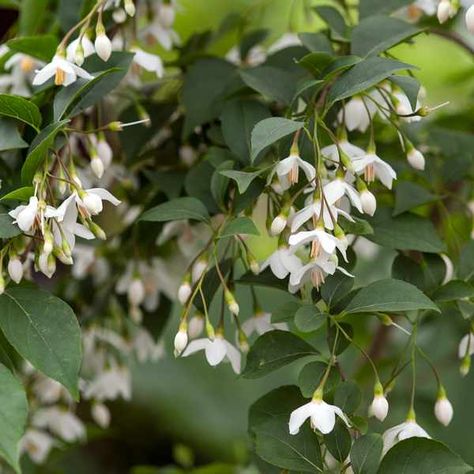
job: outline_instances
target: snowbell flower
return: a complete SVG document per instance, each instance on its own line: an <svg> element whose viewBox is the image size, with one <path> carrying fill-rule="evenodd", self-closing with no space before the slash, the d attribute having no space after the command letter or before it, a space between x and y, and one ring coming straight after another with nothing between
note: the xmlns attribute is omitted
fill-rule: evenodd
<svg viewBox="0 0 474 474"><path fill-rule="evenodd" d="M390 165L381 159L373 152L370 152L362 157L358 157L352 161L354 170L357 174L364 174L364 178L367 183L370 183L374 181L376 177L389 189L391 189L393 180L397 177L396 173Z"/></svg>
<svg viewBox="0 0 474 474"><path fill-rule="evenodd" d="M344 120L345 127L350 131L357 130L361 132L365 132L370 124L372 116L376 113L376 106L370 101L365 101L360 97L354 97L345 104L344 109L340 111L338 117L339 121Z"/></svg>
<svg viewBox="0 0 474 474"><path fill-rule="evenodd" d="M286 278L290 272L294 272L301 267L301 263L300 259L291 252L288 247L284 246L280 246L268 259L264 261L260 268L260 272L263 272L269 266L272 272L277 278L282 279Z"/></svg>
<svg viewBox="0 0 474 474"><path fill-rule="evenodd" d="M85 428L82 422L74 413L70 412L63 408L55 406L45 408L41 408L33 415L32 422L33 426L40 428L46 428L63 440L67 442L74 442L85 438Z"/></svg>
<svg viewBox="0 0 474 474"><path fill-rule="evenodd" d="M444 387L441 386L439 390L438 396L434 408L434 412L436 417L439 422L445 426L449 425L452 419L453 415L453 409L452 405L448 399Z"/></svg>
<svg viewBox="0 0 474 474"><path fill-rule="evenodd" d="M298 408L291 413L289 423L289 432L291 435L295 435L299 433L300 428L307 419L310 418L311 427L315 430L319 431L323 434L331 433L334 428L336 420L336 414L345 423L347 427L350 427L350 423L348 419L341 409L335 405L331 405L325 402L320 398L314 397L310 402Z"/></svg>
<svg viewBox="0 0 474 474"><path fill-rule="evenodd" d="M290 274L289 289L291 293L295 293L302 286L307 282L310 281L314 287L318 289L324 283L326 276L334 274L337 268L337 264L326 255L320 255L319 257L310 259L310 262L300 268L296 271Z"/></svg>
<svg viewBox="0 0 474 474"><path fill-rule="evenodd" d="M51 78L54 77L54 81L57 86L61 85L66 87L75 82L79 77L88 80L93 79L93 76L83 69L69 61L60 53L57 53L53 58L51 62L44 66L41 70L37 71L33 83L34 86L38 86L43 84Z"/></svg>
<svg viewBox="0 0 474 474"><path fill-rule="evenodd" d="M188 330L189 338L194 339L198 337L203 331L204 330L205 320L204 316L200 314L195 314L189 321L188 326Z"/></svg>
<svg viewBox="0 0 474 474"><path fill-rule="evenodd" d="M379 421L383 422L387 416L389 409L389 405L387 400L384 395L383 386L378 381L374 388L374 397L372 402L369 408L369 416L375 416Z"/></svg>
<svg viewBox="0 0 474 474"><path fill-rule="evenodd" d="M136 12L136 8L134 3L133 0L124 0L124 8L127 14L131 17L133 17L134 16Z"/></svg>
<svg viewBox="0 0 474 474"><path fill-rule="evenodd" d="M140 306L143 302L145 298L145 289L144 284L141 278L135 275L132 279L128 287L127 293L127 297L128 301L132 306L136 307Z"/></svg>
<svg viewBox="0 0 474 474"><path fill-rule="evenodd" d="M55 439L45 431L38 430L33 428L28 428L20 443L20 453L27 453L35 464L43 464L46 460L51 450L57 443Z"/></svg>
<svg viewBox="0 0 474 474"><path fill-rule="evenodd" d="M79 206L84 210L84 209L91 215L96 215L100 213L103 209L103 200L107 201L111 203L115 206L119 205L121 201L114 197L110 192L105 189L101 188L91 188L83 191L79 195L75 195L75 198Z"/></svg>
<svg viewBox="0 0 474 474"><path fill-rule="evenodd" d="M160 57L157 55L149 53L137 47L133 47L130 51L135 53L133 60L133 62L145 70L157 74L155 75L159 78L163 77L164 71L163 63Z"/></svg>
<svg viewBox="0 0 474 474"><path fill-rule="evenodd" d="M105 62L107 62L111 55L112 51L112 46L111 42L106 33L104 26L100 20L96 27L96 36L94 44L97 55Z"/></svg>
<svg viewBox="0 0 474 474"><path fill-rule="evenodd" d="M461 340L459 344L458 351L458 356L461 360L462 359L466 356L471 356L474 352L474 333L470 331L470 333L465 335Z"/></svg>
<svg viewBox="0 0 474 474"><path fill-rule="evenodd" d="M393 447L397 442L414 437L431 438L427 432L417 424L414 418L409 416L406 421L389 429L384 432L383 437L383 455Z"/></svg>
<svg viewBox="0 0 474 474"><path fill-rule="evenodd" d="M347 196L354 207L361 213L363 212L359 194L353 186L345 181L343 177L335 177L337 178L323 186L323 190L327 203L331 205L337 203L344 195L348 195Z"/></svg>
<svg viewBox="0 0 474 474"><path fill-rule="evenodd" d="M280 161L275 167L275 171L279 179L280 184L283 190L287 190L292 185L298 182L299 178L299 169L301 168L310 184L315 179L316 173L314 166L299 157L299 155L295 152L291 152L288 157Z"/></svg>
<svg viewBox="0 0 474 474"><path fill-rule="evenodd" d="M373 193L371 193L368 189L364 189L360 194L360 199L363 212L371 216L373 216L376 210L376 199Z"/></svg>
<svg viewBox="0 0 474 474"><path fill-rule="evenodd" d="M401 116L402 119L407 122L416 122L421 120L421 117L418 115L411 115L415 113L415 112L407 96L403 92L399 91L395 91L392 95L393 100L395 107L396 113ZM417 111L421 104L417 100L416 109Z"/></svg>
<svg viewBox="0 0 474 474"><path fill-rule="evenodd" d="M111 417L110 411L106 405L102 403L93 403L91 410L91 415L94 420L100 427L104 429L108 427L110 423Z"/></svg>
<svg viewBox="0 0 474 474"><path fill-rule="evenodd" d="M408 150L407 155L407 160L411 167L418 170L424 170L425 168L425 159L423 155L420 151L413 147L412 147Z"/></svg>
<svg viewBox="0 0 474 474"><path fill-rule="evenodd" d="M279 213L273 220L270 227L270 235L273 236L277 236L281 234L285 228L287 224L288 218L284 213Z"/></svg>
<svg viewBox="0 0 474 474"><path fill-rule="evenodd" d="M241 355L237 348L230 343L220 334L216 334L216 336L213 340L208 338L196 339L190 342L182 354L183 357L186 357L204 349L207 361L212 367L216 366L226 359L231 363L232 368L236 374L240 374L241 362Z"/></svg>
<svg viewBox="0 0 474 474"><path fill-rule="evenodd" d="M320 150L323 157L330 160L334 162L340 162L340 156L339 149L341 150L352 159L353 158L365 155L366 151L361 148L350 143L345 139L340 141L336 144L332 144L324 147Z"/></svg>
<svg viewBox="0 0 474 474"><path fill-rule="evenodd" d="M20 205L8 213L14 219L13 224L17 224L20 229L24 232L29 232L32 228L35 221L36 216L38 212L38 206L39 202L37 196L33 196L29 198L29 205Z"/></svg>
<svg viewBox="0 0 474 474"><path fill-rule="evenodd" d="M285 323L271 323L271 313L264 312L260 310L257 310L254 316L246 320L242 325L242 329L246 336L250 336L254 332L260 335L275 329L288 331L288 325Z"/></svg>
<svg viewBox="0 0 474 474"><path fill-rule="evenodd" d="M471 34L474 34L474 4L467 9L465 16L466 27Z"/></svg>
<svg viewBox="0 0 474 474"><path fill-rule="evenodd" d="M455 10L450 0L441 0L438 5L437 12L437 17L440 24L442 24L446 22L449 18L453 17L456 11Z"/></svg>
<svg viewBox="0 0 474 474"><path fill-rule="evenodd" d="M192 293L192 288L190 282L190 278L186 277L181 284L178 290L178 301L183 305L185 305L189 299Z"/></svg>
<svg viewBox="0 0 474 474"><path fill-rule="evenodd" d="M312 244L312 249L311 253L312 257L317 257L322 249L326 254L330 255L334 253L339 243L337 238L333 235L328 233L321 227L318 227L313 230L307 231L303 231L293 234L289 238L289 242L291 250L294 251L304 244L311 242Z"/></svg>
<svg viewBox="0 0 474 474"><path fill-rule="evenodd" d="M7 268L9 276L14 282L18 284L22 280L23 276L23 265L19 258L16 256L12 256L9 260Z"/></svg>
<svg viewBox="0 0 474 474"><path fill-rule="evenodd" d="M179 356L183 352L186 347L188 343L188 329L186 319L182 319L184 320L180 324L179 329L175 336L174 341L174 351L175 357Z"/></svg>
<svg viewBox="0 0 474 474"><path fill-rule="evenodd" d="M66 58L70 63L75 62L78 66L82 66L84 59L90 56L95 53L95 49L93 44L86 33L82 37L80 44L79 41L79 37L74 40L67 46L66 51Z"/></svg>
<svg viewBox="0 0 474 474"><path fill-rule="evenodd" d="M139 362L142 363L149 361L155 362L161 358L163 354L163 348L161 344L156 342L152 336L147 330L142 328L138 328L134 336L132 344L133 349Z"/></svg>

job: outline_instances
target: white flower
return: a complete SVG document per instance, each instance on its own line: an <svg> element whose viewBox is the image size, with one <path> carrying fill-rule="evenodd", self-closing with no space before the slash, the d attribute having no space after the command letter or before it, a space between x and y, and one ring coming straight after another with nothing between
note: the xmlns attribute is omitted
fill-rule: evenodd
<svg viewBox="0 0 474 474"><path fill-rule="evenodd" d="M465 16L466 26L468 30L471 34L474 34L474 4L470 6L466 12Z"/></svg>
<svg viewBox="0 0 474 474"><path fill-rule="evenodd" d="M163 348L161 344L157 343L152 336L147 330L142 328L138 328L134 336L133 341L133 348L135 352L137 359L140 363L144 363L148 361L154 362L158 360L162 357L163 353Z"/></svg>
<svg viewBox="0 0 474 474"><path fill-rule="evenodd" d="M385 431L383 435L383 441L384 445L383 450L383 455L394 446L398 442L410 438L414 437L431 438L426 431L417 424L415 420L411 419L408 420Z"/></svg>
<svg viewBox="0 0 474 474"><path fill-rule="evenodd" d="M427 15L431 16L435 14L437 9L437 0L416 0L415 5L419 8Z"/></svg>
<svg viewBox="0 0 474 474"><path fill-rule="evenodd" d="M374 153L369 153L362 157L357 157L353 162L354 171L359 174L364 174L364 179L369 183L374 181L376 176L388 189L391 189L393 180L397 177L396 173L390 165L381 159Z"/></svg>
<svg viewBox="0 0 474 474"><path fill-rule="evenodd" d="M69 61L60 55L55 55L50 63L49 63L40 70L36 72L36 75L33 81L33 85L37 86L43 84L54 76L56 85L68 86L76 81L78 77L80 77L89 80L93 79L93 76L83 69Z"/></svg>
<svg viewBox="0 0 474 474"><path fill-rule="evenodd" d="M188 326L188 330L189 338L194 339L200 335L204 329L205 319L202 315L198 314L192 317L189 321Z"/></svg>
<svg viewBox="0 0 474 474"><path fill-rule="evenodd" d="M383 394L376 394L369 408L369 416L374 416L380 421L384 421L388 414L389 409L389 405L387 400Z"/></svg>
<svg viewBox="0 0 474 474"><path fill-rule="evenodd" d="M207 361L211 366L215 366L222 362L225 358L229 361L235 373L239 374L241 365L241 353L221 335L217 334L213 340L206 338L197 339L190 342L189 344L182 354L184 358L199 351L204 350Z"/></svg>
<svg viewBox="0 0 474 474"><path fill-rule="evenodd" d="M103 164L104 168L108 168L112 161L113 156L113 152L109 144L101 133L98 138L95 134L90 134L89 136L92 146Z"/></svg>
<svg viewBox="0 0 474 474"><path fill-rule="evenodd" d="M33 391L36 397L41 403L48 404L55 403L59 401L63 395L66 400L70 399L68 393L63 387L60 383L48 377L38 374L38 378L35 382L33 386Z"/></svg>
<svg viewBox="0 0 474 474"><path fill-rule="evenodd" d="M110 192L105 189L101 188L91 188L85 190L80 197L76 195L76 200L80 206L88 211L92 215L96 215L100 213L103 209L103 205L102 201L106 200L110 202L115 206L119 205L121 201L114 197Z"/></svg>
<svg viewBox="0 0 474 474"><path fill-rule="evenodd" d="M303 266L296 271L291 273L290 277L289 288L290 292L294 293L308 281L311 281L314 287L318 289L325 282L325 276L334 274L337 268L337 264L326 255L322 255L317 258L313 258L309 263Z"/></svg>
<svg viewBox="0 0 474 474"><path fill-rule="evenodd" d="M268 49L268 54L272 54L283 49L285 49L291 46L296 46L301 45L301 41L297 34L293 33L284 33L280 38L270 45Z"/></svg>
<svg viewBox="0 0 474 474"><path fill-rule="evenodd" d="M463 359L466 355L469 356L473 354L474 354L474 333L470 332L470 333L465 335L461 340L459 344L458 351L458 358Z"/></svg>
<svg viewBox="0 0 474 474"><path fill-rule="evenodd" d="M100 401L110 400L114 400L120 397L126 400L130 400L131 396L131 382L129 368L112 363L109 368L100 373L90 382L86 385L83 394L86 399L92 399Z"/></svg>
<svg viewBox="0 0 474 474"><path fill-rule="evenodd" d="M138 277L134 277L130 283L127 292L127 296L129 303L133 306L138 306L142 304L145 298L145 289L143 281Z"/></svg>
<svg viewBox="0 0 474 474"><path fill-rule="evenodd" d="M38 200L36 196L29 197L29 205L20 205L8 213L14 219L13 223L18 225L19 228L24 232L30 231L33 226L38 210Z"/></svg>
<svg viewBox="0 0 474 474"><path fill-rule="evenodd" d="M415 122L421 120L421 116L417 115L406 117L408 115L414 114L415 111L412 106L408 98L404 93L400 91L396 91L392 95L395 106L396 113L401 116L404 121L409 122ZM417 109L421 106L418 100L415 108Z"/></svg>
<svg viewBox="0 0 474 474"><path fill-rule="evenodd" d="M132 17L135 15L136 11L135 5L133 1L134 0L124 0L124 7L127 14L131 17Z"/></svg>
<svg viewBox="0 0 474 474"><path fill-rule="evenodd" d="M273 220L270 227L270 233L272 236L276 236L281 234L285 228L287 224L287 217L282 214L278 214Z"/></svg>
<svg viewBox="0 0 474 474"><path fill-rule="evenodd" d="M178 300L182 305L186 304L186 303L191 295L192 291L192 287L188 281L184 281L180 286L178 290Z"/></svg>
<svg viewBox="0 0 474 474"><path fill-rule="evenodd" d="M449 425L452 419L453 415L453 409L452 405L444 394L439 396L435 404L434 411L436 417L439 422L445 426Z"/></svg>
<svg viewBox="0 0 474 474"><path fill-rule="evenodd" d="M442 253L443 254L439 254L445 265L445 275L443 280L441 284L444 285L453 279L454 271L454 266L452 261L446 254Z"/></svg>
<svg viewBox="0 0 474 474"><path fill-rule="evenodd" d="M322 227L318 227L313 230L307 231L302 231L291 235L289 239L290 249L294 251L301 246L310 242L312 243L312 250L311 254L314 258L320 254L321 248L326 254L330 255L334 253L339 244L338 240L334 235L327 233Z"/></svg>
<svg viewBox="0 0 474 474"><path fill-rule="evenodd" d="M104 30L103 25L101 29L99 24L98 32L94 44L97 54L103 61L107 62L111 55L112 51L112 45L110 40L106 34Z"/></svg>
<svg viewBox="0 0 474 474"><path fill-rule="evenodd" d="M376 210L376 204L377 206L375 195L368 190L366 189L360 193L360 199L363 212L371 216L373 216Z"/></svg>
<svg viewBox="0 0 474 474"><path fill-rule="evenodd" d="M288 330L288 325L285 323L271 323L271 313L261 311L257 311L254 316L246 320L242 325L242 329L247 336L250 336L255 331L259 336L274 329L284 330Z"/></svg>
<svg viewBox="0 0 474 474"><path fill-rule="evenodd" d="M192 282L195 283L200 279L206 270L208 266L208 260L204 257L200 257L194 264L191 271L192 277Z"/></svg>
<svg viewBox="0 0 474 474"><path fill-rule="evenodd" d="M316 172L314 166L302 159L296 154L290 154L288 157L280 161L275 167L275 171L278 176L280 184L283 190L287 190L292 185L298 182L299 176L299 167L303 170L308 182L312 182L316 176Z"/></svg>
<svg viewBox="0 0 474 474"><path fill-rule="evenodd" d="M366 131L376 110L376 106L369 100L365 101L360 97L353 97L350 101L345 104L344 109L340 111L338 117L340 122L343 118L346 127L349 131L358 130L362 132Z"/></svg>
<svg viewBox="0 0 474 474"><path fill-rule="evenodd" d="M82 57L83 55L82 61L77 62L77 51L79 44L79 37L72 41L68 46L66 50L66 57L69 62L75 62L80 66L82 65L83 59L88 57L95 53L95 49L93 44L90 40L86 34L82 36L81 44L82 50Z"/></svg>
<svg viewBox="0 0 474 474"><path fill-rule="evenodd" d="M454 13L452 5L450 0L441 0L439 4L438 5L437 12L437 16L438 20L441 24L445 22L451 17L452 17Z"/></svg>
<svg viewBox="0 0 474 474"><path fill-rule="evenodd" d="M280 247L261 265L260 272L264 271L270 265L271 270L276 277L280 279L286 278L290 272L294 272L301 267L301 263L300 259L296 256L286 247Z"/></svg>
<svg viewBox="0 0 474 474"><path fill-rule="evenodd" d="M175 8L172 3L168 3L160 2L157 6L157 13L159 22L166 28L170 28L173 26L175 19Z"/></svg>
<svg viewBox="0 0 474 474"><path fill-rule="evenodd" d="M32 422L33 426L40 428L46 428L63 440L67 442L74 442L85 438L85 427L81 420L73 413L57 406L54 406L40 409L33 415Z"/></svg>
<svg viewBox="0 0 474 474"><path fill-rule="evenodd" d="M348 142L347 140L342 140L335 144L329 145L321 149L322 156L326 158L335 162L340 162L340 156L339 149L340 149L351 158L365 155L365 150Z"/></svg>
<svg viewBox="0 0 474 474"><path fill-rule="evenodd" d="M188 343L188 339L187 328L185 321L183 325L183 323L181 324L179 329L175 336L174 341L174 346L175 356L177 356L181 354L186 347Z"/></svg>
<svg viewBox="0 0 474 474"><path fill-rule="evenodd" d="M344 180L345 179L341 177L337 177L337 178L323 186L323 191L327 203L331 205L336 203L346 194L352 204L359 212L363 212L359 195L355 188Z"/></svg>
<svg viewBox="0 0 474 474"><path fill-rule="evenodd" d="M323 434L329 434L334 428L336 420L336 415L340 417L347 426L350 427L350 423L346 416L339 407L327 403L322 400L313 399L313 400L293 411L290 416L289 425L289 431L291 435L295 435L299 433L300 427L310 417L311 427L318 430Z"/></svg>
<svg viewBox="0 0 474 474"><path fill-rule="evenodd" d="M93 419L100 427L104 429L109 426L111 417L110 412L108 408L105 404L101 403L95 403L92 405L91 414Z"/></svg>
<svg viewBox="0 0 474 474"><path fill-rule="evenodd" d="M164 73L163 63L160 57L157 55L146 52L136 46L130 50L135 53L133 60L137 65L141 67L147 71L155 73L158 78L162 77Z"/></svg>
<svg viewBox="0 0 474 474"><path fill-rule="evenodd" d="M33 428L29 428L21 440L20 445L20 453L27 453L36 464L41 464L45 462L51 450L57 443L53 437L44 431L38 430Z"/></svg>
<svg viewBox="0 0 474 474"><path fill-rule="evenodd" d="M418 150L414 148L412 148L408 151L407 156L407 160L411 167L418 170L424 170L425 166L425 159L422 153Z"/></svg>
<svg viewBox="0 0 474 474"><path fill-rule="evenodd" d="M18 284L22 280L23 276L23 267L22 263L18 257L14 256L9 259L9 260L7 269L10 277L14 282Z"/></svg>
<svg viewBox="0 0 474 474"><path fill-rule="evenodd" d="M91 168L93 172L99 179L103 176L104 170L104 165L102 161L97 154L96 156L92 156L91 161Z"/></svg>

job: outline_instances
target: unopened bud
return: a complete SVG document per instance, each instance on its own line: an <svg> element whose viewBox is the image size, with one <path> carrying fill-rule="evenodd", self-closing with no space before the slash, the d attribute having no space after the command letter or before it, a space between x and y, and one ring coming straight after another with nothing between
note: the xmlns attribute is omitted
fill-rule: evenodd
<svg viewBox="0 0 474 474"><path fill-rule="evenodd" d="M244 353L247 353L249 350L249 345L248 340L246 335L243 331L239 329L238 334L238 341L240 350Z"/></svg>
<svg viewBox="0 0 474 474"><path fill-rule="evenodd" d="M187 324L186 320L183 320L180 325L178 331L175 336L174 341L174 351L175 357L179 356L183 351L186 347L188 343Z"/></svg>
<svg viewBox="0 0 474 474"><path fill-rule="evenodd" d="M178 289L178 299L181 304L184 305L186 304L192 292L192 288L191 286L188 278L185 278L185 279Z"/></svg>
<svg viewBox="0 0 474 474"><path fill-rule="evenodd" d="M466 12L465 16L466 26L468 30L471 34L474 34L474 4L470 6Z"/></svg>
<svg viewBox="0 0 474 474"><path fill-rule="evenodd" d="M439 23L443 23L447 21L452 15L452 8L450 0L441 0L438 5L437 12L437 16Z"/></svg>
<svg viewBox="0 0 474 474"><path fill-rule="evenodd" d="M0 294L1 296L4 292L5 288L5 281L2 272L0 268Z"/></svg>
<svg viewBox="0 0 474 474"><path fill-rule="evenodd" d="M374 389L374 398L369 408L369 416L374 416L380 421L384 421L388 413L389 405L387 399L385 398L383 388L380 382L376 382Z"/></svg>
<svg viewBox="0 0 474 474"><path fill-rule="evenodd" d="M471 359L469 355L466 355L462 360L460 367L460 373L462 377L466 376L469 372L470 371Z"/></svg>
<svg viewBox="0 0 474 474"><path fill-rule="evenodd" d="M112 47L111 42L105 32L105 28L101 22L98 22L96 29L96 37L94 45L97 54L102 60L106 62L111 57Z"/></svg>
<svg viewBox="0 0 474 474"><path fill-rule="evenodd" d="M407 160L411 167L418 170L424 170L425 166L425 159L423 155L420 151L413 147L411 147L408 151L407 156Z"/></svg>
<svg viewBox="0 0 474 474"><path fill-rule="evenodd" d="M102 160L98 157L100 156L96 155L92 157L91 162L91 168L93 172L99 179L103 176L104 170L104 166Z"/></svg>
<svg viewBox="0 0 474 474"><path fill-rule="evenodd" d="M368 215L373 216L376 210L377 203L374 194L372 193L367 189L363 191L362 191L360 195L361 204L363 212Z"/></svg>
<svg viewBox="0 0 474 474"><path fill-rule="evenodd" d="M452 419L453 415L453 409L452 405L448 399L447 400L446 393L444 387L440 387L436 403L435 402L434 412L436 417L439 422L445 426L448 426Z"/></svg>
<svg viewBox="0 0 474 474"><path fill-rule="evenodd" d="M15 256L14 256L9 259L8 267L7 267L10 278L16 283L19 284L23 277L23 266L19 258Z"/></svg>
<svg viewBox="0 0 474 474"><path fill-rule="evenodd" d="M192 277L192 282L194 283L198 281L202 276L206 270L208 266L208 261L206 257L202 256L196 261L192 267L191 273Z"/></svg>
<svg viewBox="0 0 474 474"><path fill-rule="evenodd" d="M195 314L190 320L188 326L188 333L190 338L193 339L199 336L202 332L204 328L204 323L205 319L203 315L199 314Z"/></svg>
<svg viewBox="0 0 474 474"><path fill-rule="evenodd" d="M286 216L282 213L275 217L271 224L270 231L271 236L276 236L281 234L285 228L287 224L287 216Z"/></svg>
<svg viewBox="0 0 474 474"><path fill-rule="evenodd" d="M101 240L106 240L106 234L100 226L95 223L91 220L89 220L88 223L89 229L94 235L96 237Z"/></svg>
<svg viewBox="0 0 474 474"><path fill-rule="evenodd" d="M106 405L102 403L95 403L92 405L91 414L93 419L100 427L104 429L109 426L111 417L110 412Z"/></svg>
<svg viewBox="0 0 474 474"><path fill-rule="evenodd" d="M237 302L236 301L234 296L230 290L226 289L225 292L225 300L229 310L233 315L238 316L239 312L239 306Z"/></svg>
<svg viewBox="0 0 474 474"><path fill-rule="evenodd" d="M125 10L129 16L133 17L135 15L136 11L136 9L133 0L125 0L124 2L124 6Z"/></svg>
<svg viewBox="0 0 474 474"><path fill-rule="evenodd" d="M75 50L74 55L74 61L78 66L82 66L84 62L84 49L80 41L79 41Z"/></svg>

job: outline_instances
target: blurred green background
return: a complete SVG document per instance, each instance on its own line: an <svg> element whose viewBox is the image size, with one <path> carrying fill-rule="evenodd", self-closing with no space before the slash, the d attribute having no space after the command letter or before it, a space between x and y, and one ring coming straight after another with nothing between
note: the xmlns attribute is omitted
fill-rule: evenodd
<svg viewBox="0 0 474 474"><path fill-rule="evenodd" d="M55 451L44 472L97 473L130 472L130 466L143 466L132 470L136 474L150 474L160 472L175 472L142 467L191 463L193 455L198 465L214 462L233 464L246 461L249 455L246 435L248 406L273 387L295 382L300 364L258 380L249 380L236 377L227 365L210 369L202 356L174 360L172 356L172 341L177 325L176 314L164 330L168 357L156 363L136 366L133 372L133 401L129 404L118 402L112 406L113 419L110 429L105 432L92 428L87 446L73 448L64 452ZM422 344L438 363L456 413L449 428L441 428L432 414L436 388L429 368L420 362L418 372L420 378L417 409L420 424L435 437L444 441L465 458L467 462L474 463L474 444L471 429L474 424L474 406L469 402L474 389L474 373L462 380L458 373L457 342L465 329L440 316L422 335ZM398 46L391 52L400 59L418 66L417 74L426 90L426 104L432 106L448 100L452 111L464 106L473 99L474 89L472 56L458 46L439 37L419 35L411 45ZM198 0L180 0L176 28L183 41L194 33L216 28L229 13L235 12L248 18L248 28L269 28L272 32L268 44L287 31L315 31L319 23L307 23L302 14L303 0ZM403 421L408 395L408 385L402 380L391 395L392 410L385 424L373 423L374 429L380 430ZM360 278L388 276L393 255L388 253L374 263L359 264ZM270 311L277 308L289 296L275 290L261 290L263 309ZM235 36L226 36L214 46L214 52L224 54L236 41ZM259 257L263 258L272 250L267 241L254 240L253 244ZM243 317L251 312L248 295L241 289L240 299ZM349 367L361 362L357 353L347 353L344 358ZM223 466L211 468L207 472L237 472L230 466L227 471Z"/></svg>

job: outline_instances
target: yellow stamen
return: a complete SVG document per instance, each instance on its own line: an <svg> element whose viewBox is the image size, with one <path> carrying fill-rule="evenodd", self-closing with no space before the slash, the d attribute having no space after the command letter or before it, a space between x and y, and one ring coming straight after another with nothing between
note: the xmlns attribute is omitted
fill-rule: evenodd
<svg viewBox="0 0 474 474"><path fill-rule="evenodd" d="M62 69L58 68L56 69L55 80L55 85L60 86L58 85L62 85L65 81L65 77L66 75L65 73Z"/></svg>
<svg viewBox="0 0 474 474"><path fill-rule="evenodd" d="M20 65L21 70L25 73L28 73L32 71L34 67L34 62L32 58L28 56L24 56L21 60Z"/></svg>

